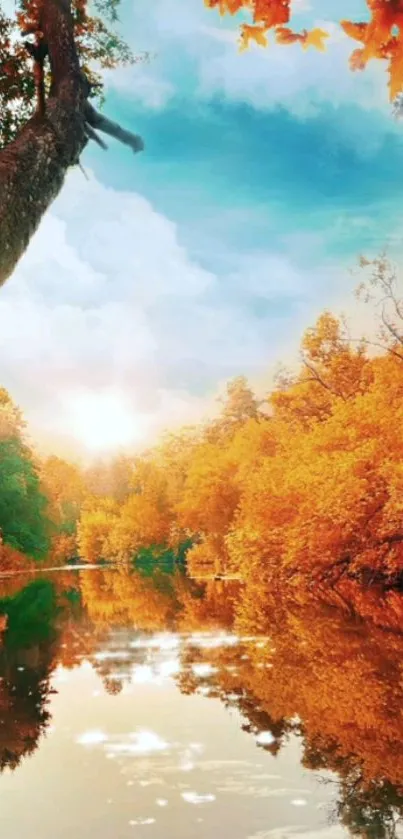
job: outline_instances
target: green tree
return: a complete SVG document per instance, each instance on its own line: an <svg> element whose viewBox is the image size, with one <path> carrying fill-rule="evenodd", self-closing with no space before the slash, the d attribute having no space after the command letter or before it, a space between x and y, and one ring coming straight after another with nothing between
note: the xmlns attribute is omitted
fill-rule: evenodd
<svg viewBox="0 0 403 839"><path fill-rule="evenodd" d="M44 558L49 546L48 535L48 523L46 517L47 500L41 491L38 473L26 447L18 438L0 440L0 530L2 541L11 547L36 559Z"/></svg>

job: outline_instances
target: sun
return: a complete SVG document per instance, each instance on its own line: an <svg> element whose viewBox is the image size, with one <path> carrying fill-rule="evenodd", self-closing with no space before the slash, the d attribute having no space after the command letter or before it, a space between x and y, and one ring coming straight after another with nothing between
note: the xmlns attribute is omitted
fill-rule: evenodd
<svg viewBox="0 0 403 839"><path fill-rule="evenodd" d="M98 453L109 453L121 448L140 442L145 435L144 424L133 411L122 393L111 389L99 392L83 391L73 394L66 400L67 404L69 430L76 439L90 451Z"/></svg>

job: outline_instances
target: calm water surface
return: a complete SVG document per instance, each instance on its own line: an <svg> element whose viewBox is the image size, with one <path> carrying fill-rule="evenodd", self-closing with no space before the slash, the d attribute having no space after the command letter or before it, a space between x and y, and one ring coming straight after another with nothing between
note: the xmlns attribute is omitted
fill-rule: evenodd
<svg viewBox="0 0 403 839"><path fill-rule="evenodd" d="M403 643L398 634L372 628L355 619L324 611L268 617L265 633L234 629L228 610L229 592L212 584L202 590L161 577L157 580L110 571L63 572L38 579L9 581L2 586L2 610L9 616L0 655L0 835L6 839L71 839L125 839L130 836L157 839L215 839L221 836L236 839L303 836L326 839L358 834L369 838L401 836L399 817L403 810L401 733L402 729Z"/></svg>

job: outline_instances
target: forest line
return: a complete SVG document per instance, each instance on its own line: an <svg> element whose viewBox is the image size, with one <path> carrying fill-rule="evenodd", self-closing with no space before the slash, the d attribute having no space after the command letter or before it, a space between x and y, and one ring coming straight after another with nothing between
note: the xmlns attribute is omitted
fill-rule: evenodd
<svg viewBox="0 0 403 839"><path fill-rule="evenodd" d="M23 418L5 390L0 391L0 570L15 570L35 561L57 566L78 557L89 563L104 561L129 563L134 559L160 559L185 565L192 577L230 575L252 585L256 579L275 590L320 589L343 585L380 583L384 588L400 588L403 568L403 423L403 307L399 297L397 272L384 255L370 264L362 261L370 279L365 289L383 306L379 310L380 331L375 342L351 339L342 320L325 311L301 339L301 367L294 375L282 376L266 399L259 401L243 376L230 380L219 418L163 436L160 442L138 457L121 456L107 464L83 469L56 456L40 459L27 443Z"/></svg>

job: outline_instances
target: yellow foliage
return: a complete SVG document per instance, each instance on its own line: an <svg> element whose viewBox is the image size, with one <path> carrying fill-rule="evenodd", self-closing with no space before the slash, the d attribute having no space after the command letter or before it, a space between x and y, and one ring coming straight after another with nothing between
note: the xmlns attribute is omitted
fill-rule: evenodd
<svg viewBox="0 0 403 839"><path fill-rule="evenodd" d="M383 355L369 357L363 342L351 343L343 323L326 311L301 339L302 361L300 370L285 385L281 382L268 398L269 411L263 413L244 380L237 380L230 388L221 416L201 432L171 438L137 461L132 478L132 492L123 504L94 500L82 513L79 529L80 554L91 562L103 558L129 560L142 548L178 546L188 537L194 541L187 555L189 576L198 578L230 573L252 585L256 576L281 589L306 584L333 586L341 580L400 579L403 572L403 533L401 526L403 511L403 359L388 337Z"/></svg>
<svg viewBox="0 0 403 839"><path fill-rule="evenodd" d="M243 376L229 381L220 415L209 423L165 437L153 450L111 469L113 497L89 496L80 470L54 457L42 463L42 481L50 502L51 519L59 526L49 558L60 563L78 551L83 560L93 563L101 559L129 562L144 548L148 562L172 549L181 561L186 550L189 576L197 578L227 574L245 582L247 599L259 579L279 593L291 589L303 599L306 589L381 581L396 587L403 577L403 328L403 306L394 288L395 275L383 257L375 262L375 280L370 289L383 300L382 330L374 356L363 341L351 340L343 322L326 310L302 337L301 364L294 375L279 381L264 403L259 402ZM0 413L19 427L21 420L6 393L0 391ZM365 37L362 28L356 29L356 37ZM74 523L78 517L77 542Z"/></svg>
<svg viewBox="0 0 403 839"><path fill-rule="evenodd" d="M171 623L175 609L175 603L171 594L159 590L152 581L142 578L138 573L131 573L127 568L121 568L115 572L100 571L90 574L83 573L80 578L80 584L84 606L91 621L98 626L113 627L132 625L144 631L166 629Z"/></svg>
<svg viewBox="0 0 403 839"><path fill-rule="evenodd" d="M311 46L320 51L325 51L326 47L325 41L329 36L327 32L319 28L316 28L307 32L302 43L303 48L306 49Z"/></svg>
<svg viewBox="0 0 403 839"><path fill-rule="evenodd" d="M268 41L266 33L266 27L264 26L242 24L240 28L240 52L249 48L251 40L257 44L257 45L265 47L268 45Z"/></svg>
<svg viewBox="0 0 403 839"><path fill-rule="evenodd" d="M96 506L89 506L83 509L78 528L78 535L77 537L79 552L82 559L92 564L96 563L101 559L109 559L110 555L110 538L114 523L116 522L118 514L118 508L116 504L110 500L101 499Z"/></svg>
<svg viewBox="0 0 403 839"><path fill-rule="evenodd" d="M20 411L14 404L6 389L0 387L0 441L15 436L20 437L22 431L24 427L24 423Z"/></svg>

